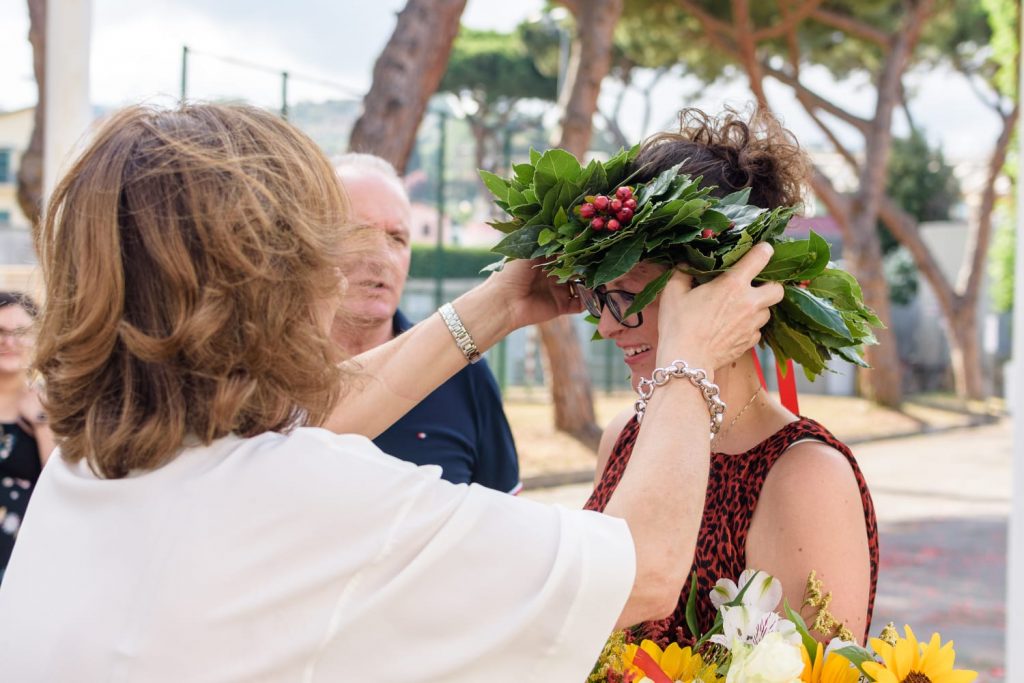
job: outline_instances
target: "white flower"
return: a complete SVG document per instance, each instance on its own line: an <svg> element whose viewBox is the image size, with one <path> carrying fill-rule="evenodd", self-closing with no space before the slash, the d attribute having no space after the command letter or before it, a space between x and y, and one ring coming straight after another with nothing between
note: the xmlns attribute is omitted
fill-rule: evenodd
<svg viewBox="0 0 1024 683"><path fill-rule="evenodd" d="M804 666L799 646L787 642L780 633L768 633L757 645L753 646L737 641L731 651L732 660L726 679L726 683L799 683Z"/></svg>
<svg viewBox="0 0 1024 683"><path fill-rule="evenodd" d="M754 607L761 612L770 612L775 610L782 597L782 586L778 580L764 572L752 569L746 569L740 576L737 583L729 579L720 579L710 593L710 599L715 608L720 609L724 604L734 601L742 587L753 581L744 594L742 600L743 605Z"/></svg>
<svg viewBox="0 0 1024 683"><path fill-rule="evenodd" d="M758 610L755 606L740 605L742 606L720 608L723 618L723 633L712 636L711 641L728 648L737 641L750 645L757 645L769 634L776 633L787 642L796 645L801 644L801 638L793 622L782 618L775 612Z"/></svg>
<svg viewBox="0 0 1024 683"><path fill-rule="evenodd" d="M823 656L827 659L834 651L848 646L859 647L858 643L854 641L847 641L835 636L827 645Z"/></svg>

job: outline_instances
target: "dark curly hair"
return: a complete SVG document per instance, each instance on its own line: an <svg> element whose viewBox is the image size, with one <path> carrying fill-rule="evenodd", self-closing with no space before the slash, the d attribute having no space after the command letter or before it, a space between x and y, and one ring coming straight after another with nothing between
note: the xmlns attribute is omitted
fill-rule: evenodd
<svg viewBox="0 0 1024 683"><path fill-rule="evenodd" d="M12 291L0 291L0 308L4 308L11 305L15 305L19 306L34 319L38 316L39 309L35 301L28 295L22 292Z"/></svg>
<svg viewBox="0 0 1024 683"><path fill-rule="evenodd" d="M695 108L688 108L680 112L680 133L658 133L645 140L632 166L638 173L632 178L638 182L647 182L666 170L680 163L679 172L703 177L704 183L717 186L712 194L721 197L747 187L751 187L750 204L765 208L802 204L804 186L810 173L810 163L792 133L783 127L775 117L765 110L755 110L749 117L729 108L716 117Z"/></svg>

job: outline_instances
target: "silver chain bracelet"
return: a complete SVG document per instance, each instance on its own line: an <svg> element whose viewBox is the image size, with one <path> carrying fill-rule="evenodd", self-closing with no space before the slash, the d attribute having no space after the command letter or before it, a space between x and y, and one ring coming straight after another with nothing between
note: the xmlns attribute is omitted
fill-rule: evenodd
<svg viewBox="0 0 1024 683"><path fill-rule="evenodd" d="M710 412L710 435L712 439L721 429L727 405L721 400L719 387L707 379L707 374L703 369L690 368L684 360L675 360L668 367L655 369L650 379L644 378L638 383L637 390L639 397L635 404L638 423L641 423L645 414L648 402L652 396L656 387L663 386L672 378L686 378L696 387L700 390Z"/></svg>

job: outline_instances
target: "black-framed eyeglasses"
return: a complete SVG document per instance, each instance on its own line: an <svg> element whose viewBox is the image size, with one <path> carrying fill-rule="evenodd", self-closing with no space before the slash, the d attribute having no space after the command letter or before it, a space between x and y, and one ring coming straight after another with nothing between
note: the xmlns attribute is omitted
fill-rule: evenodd
<svg viewBox="0 0 1024 683"><path fill-rule="evenodd" d="M580 282L572 283L588 312L596 318L600 318L606 306L616 321L628 328L636 328L643 324L642 312L637 312L627 317L623 316L635 300L636 294L623 290L607 290L604 285L591 289L587 288Z"/></svg>

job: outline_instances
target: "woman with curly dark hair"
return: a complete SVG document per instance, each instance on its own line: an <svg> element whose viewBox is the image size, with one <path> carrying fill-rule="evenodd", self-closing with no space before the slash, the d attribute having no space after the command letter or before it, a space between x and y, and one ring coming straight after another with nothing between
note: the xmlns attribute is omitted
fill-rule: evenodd
<svg viewBox="0 0 1024 683"><path fill-rule="evenodd" d="M727 408L723 428L712 441L711 469L692 571L698 578L697 616L702 632L711 628L717 609L708 596L717 579L735 580L748 568L764 571L778 579L789 605L800 607L809 573L815 571L833 593L830 612L846 629L824 623L816 635L826 641L835 634L863 640L870 624L878 567L877 527L870 494L851 451L817 422L793 414L763 389L754 355L746 354L715 371ZM749 187L751 204L767 209L799 204L810 165L792 135L765 111L746 117L730 110L717 118L692 108L681 113L681 132L655 135L644 144L634 162L637 182L644 182L677 165L679 173L702 177L718 197ZM664 266L643 262L627 274L585 295L590 309L601 313L598 331L621 347L634 384L653 373L660 343L658 301L643 309L643 317L619 320L611 312L627 310L633 296L664 271ZM631 457L640 426L630 408L610 423L600 444L595 491L585 507L603 511ZM644 632L651 637L693 642L684 616L690 587L686 584L671 618L644 624ZM604 306L613 297L619 306Z"/></svg>

